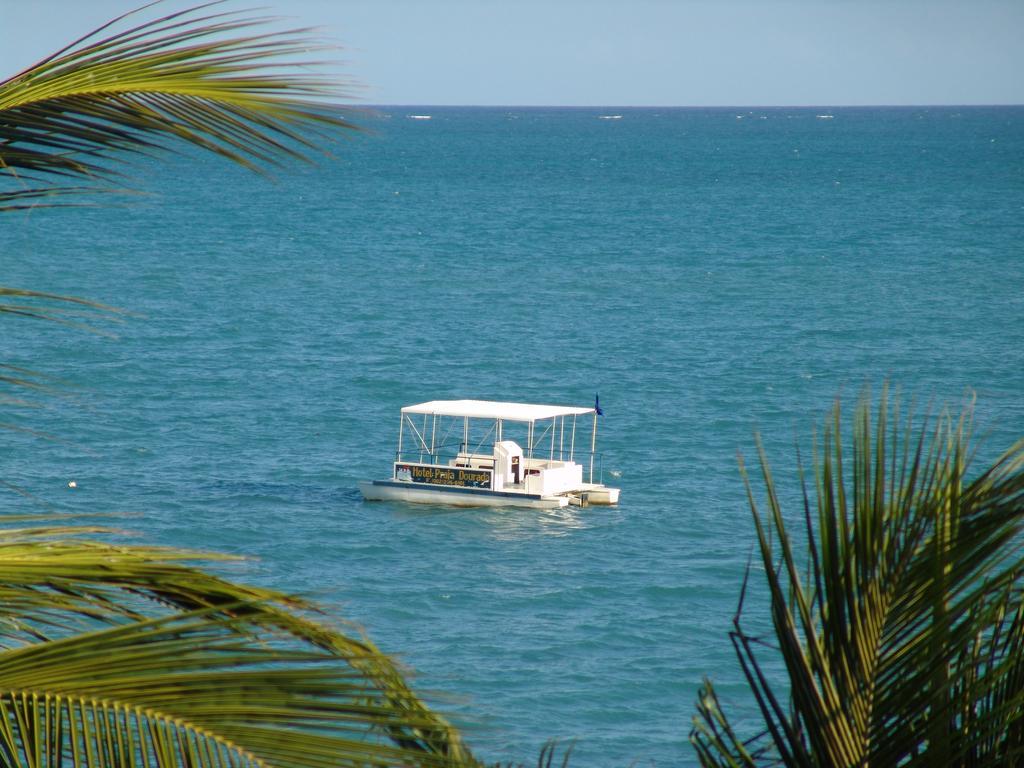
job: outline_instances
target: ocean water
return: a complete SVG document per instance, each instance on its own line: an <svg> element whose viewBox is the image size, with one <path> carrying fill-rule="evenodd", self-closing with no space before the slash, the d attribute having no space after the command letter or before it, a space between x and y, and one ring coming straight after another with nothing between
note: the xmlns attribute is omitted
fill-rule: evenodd
<svg viewBox="0 0 1024 768"><path fill-rule="evenodd" d="M863 386L892 381L908 400L958 407L973 390L984 461L1024 434L1024 108L565 109L388 107L361 119L368 132L340 143L314 166L287 166L266 180L207 157L137 161L130 172L145 194L116 205L4 215L0 232L0 283L90 297L134 312L108 336L16 318L0 322L0 360L59 378L63 393L28 411L3 406L3 420L57 436L57 441L5 430L0 448L1 479L45 502L73 510L134 513L124 524L154 543L253 555L232 576L312 596L410 666L417 689L461 724L472 747L486 760L533 762L545 739L575 740L574 765L692 765L687 737L700 678L709 675L744 728L756 724L727 636L754 536L737 465L738 452L752 460L755 431L762 434L791 516L800 516L794 459L839 394L849 410ZM452 509L362 502L355 483L388 473L402 405L431 399L476 398L589 405L598 391L605 410L600 437L605 469L621 473L621 505L557 511ZM37 502L0 489L0 510L25 512Z"/></svg>

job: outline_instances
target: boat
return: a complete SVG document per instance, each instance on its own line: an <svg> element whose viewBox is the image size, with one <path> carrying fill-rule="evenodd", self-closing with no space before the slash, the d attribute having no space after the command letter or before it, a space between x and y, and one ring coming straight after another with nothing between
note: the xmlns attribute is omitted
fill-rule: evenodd
<svg viewBox="0 0 1024 768"><path fill-rule="evenodd" d="M467 506L508 506L540 508L618 504L620 489L605 486L601 480L600 456L596 452L598 417L603 414L597 401L592 408L476 400L435 400L401 408L397 450L389 479L359 482L364 499ZM590 431L589 452L586 445L577 446L577 421L583 421L582 432ZM593 422L589 431L586 422L592 415ZM599 465L595 483L595 462Z"/></svg>

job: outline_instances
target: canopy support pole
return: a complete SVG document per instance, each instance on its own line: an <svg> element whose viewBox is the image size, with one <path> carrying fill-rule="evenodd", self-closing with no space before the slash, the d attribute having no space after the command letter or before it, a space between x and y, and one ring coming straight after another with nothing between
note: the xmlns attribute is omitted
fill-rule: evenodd
<svg viewBox="0 0 1024 768"><path fill-rule="evenodd" d="M595 410L592 437L590 463L590 478L589 482L593 485L593 480L594 458L596 450L596 440L598 420L598 416Z"/></svg>
<svg viewBox="0 0 1024 768"><path fill-rule="evenodd" d="M400 426L398 438L397 456L397 460L401 462L402 448L403 432L404 422L406 417L404 414L400 414Z"/></svg>

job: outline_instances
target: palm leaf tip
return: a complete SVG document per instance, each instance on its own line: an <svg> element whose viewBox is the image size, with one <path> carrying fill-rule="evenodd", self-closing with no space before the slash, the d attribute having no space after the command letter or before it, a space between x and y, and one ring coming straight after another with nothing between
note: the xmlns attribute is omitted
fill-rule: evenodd
<svg viewBox="0 0 1024 768"><path fill-rule="evenodd" d="M150 19L151 5L125 15L0 84L0 178L6 177L9 188L0 190L0 207L10 208L50 204L44 196L70 190L66 184L39 185L37 179L87 179L90 189L104 188L114 176L112 164L132 153L145 153L183 142L257 170L286 157L305 159L329 138L357 128L339 102L350 97L344 86L326 73L325 62L308 60L308 56L330 48L305 29L266 30L271 19L247 16L237 11L210 12L208 4ZM142 19L132 26L126 22L141 15Z"/></svg>

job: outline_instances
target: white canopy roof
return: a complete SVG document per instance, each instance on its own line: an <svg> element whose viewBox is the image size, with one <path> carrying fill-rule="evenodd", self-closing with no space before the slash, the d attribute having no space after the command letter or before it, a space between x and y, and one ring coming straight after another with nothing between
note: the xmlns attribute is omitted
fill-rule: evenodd
<svg viewBox="0 0 1024 768"><path fill-rule="evenodd" d="M401 408L402 414L420 414L507 420L511 421L528 422L560 416L589 414L594 412L594 408L587 408L474 400L454 400L450 401L432 401Z"/></svg>

